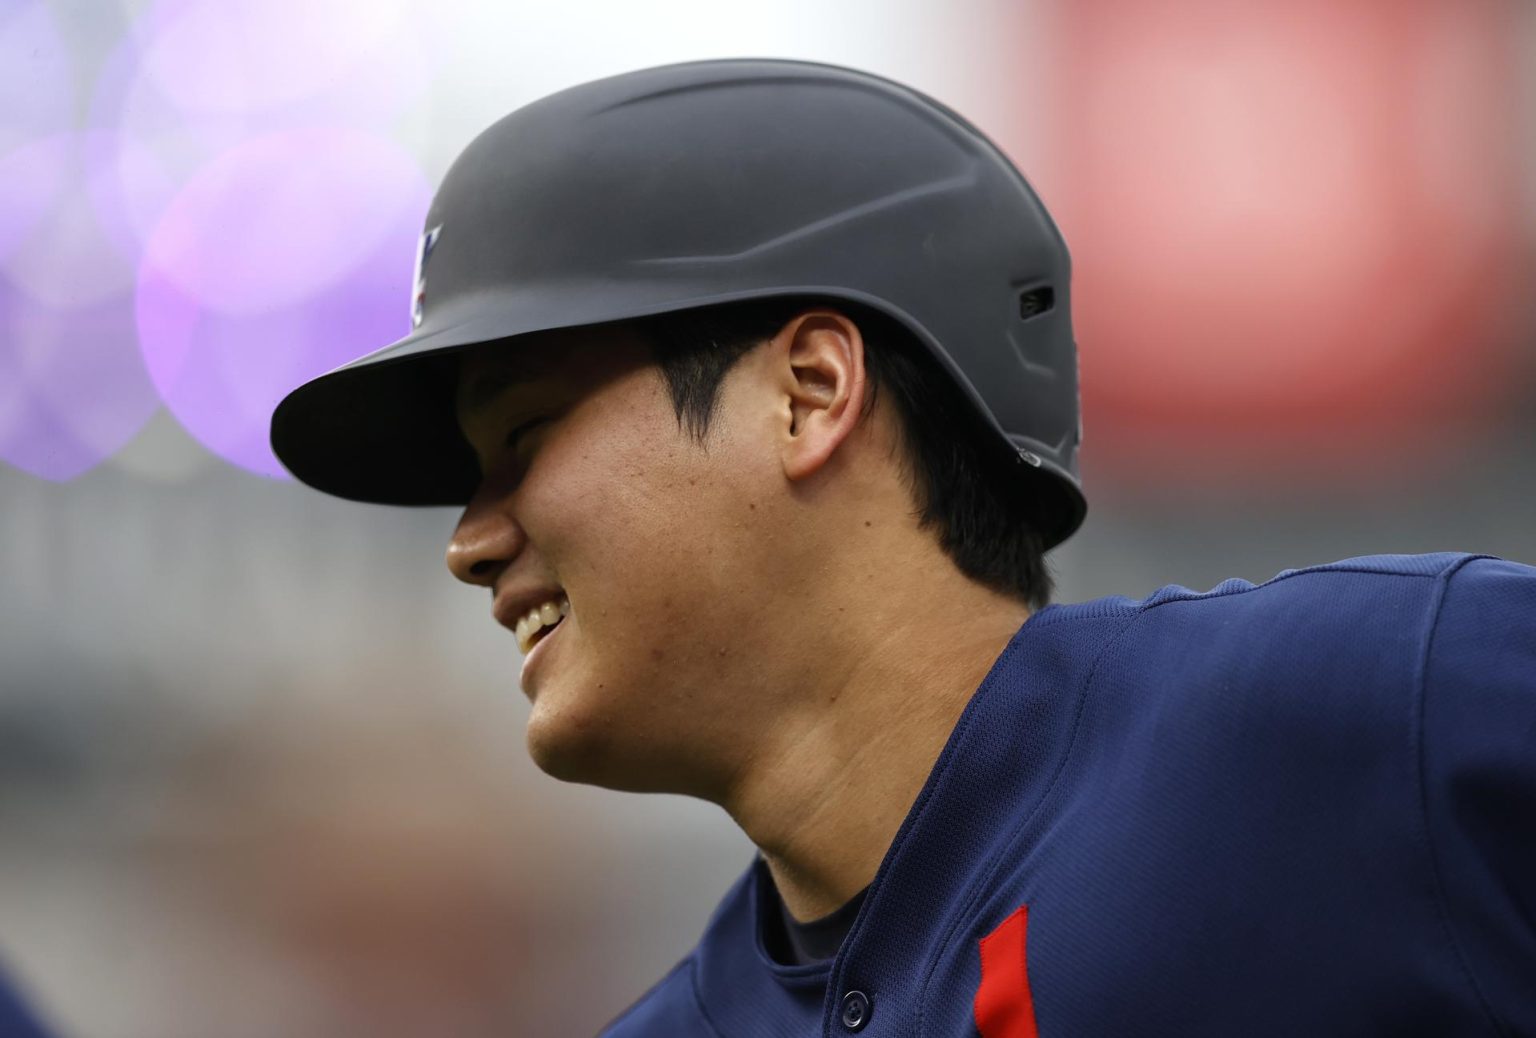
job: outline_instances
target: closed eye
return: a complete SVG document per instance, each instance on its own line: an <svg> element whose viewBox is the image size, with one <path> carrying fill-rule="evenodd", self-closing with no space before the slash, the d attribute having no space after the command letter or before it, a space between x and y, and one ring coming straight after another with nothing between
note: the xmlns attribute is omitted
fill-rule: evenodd
<svg viewBox="0 0 1536 1038"><path fill-rule="evenodd" d="M509 449L515 448L518 440L525 431L548 420L548 417L540 417L524 423L513 429L507 436L505 442L505 446Z"/></svg>

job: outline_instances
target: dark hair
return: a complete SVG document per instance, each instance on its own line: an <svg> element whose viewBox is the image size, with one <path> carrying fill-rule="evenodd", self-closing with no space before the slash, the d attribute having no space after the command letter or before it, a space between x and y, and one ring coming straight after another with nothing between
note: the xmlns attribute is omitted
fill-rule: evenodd
<svg viewBox="0 0 1536 1038"><path fill-rule="evenodd" d="M679 424L701 445L710 428L722 379L741 357L777 333L789 319L810 306L825 306L842 312L858 325L866 346L865 361L870 387L863 414L867 415L880 391L888 392L895 405L901 434L902 476L913 497L919 528L935 528L942 548L962 572L981 584L1040 608L1050 601L1054 583L1044 559L1043 539L1033 521L1031 493L1007 454L994 444L980 417L921 342L896 320L870 308L844 301L801 298L772 299L689 310L642 319L632 324L648 341L666 379Z"/></svg>

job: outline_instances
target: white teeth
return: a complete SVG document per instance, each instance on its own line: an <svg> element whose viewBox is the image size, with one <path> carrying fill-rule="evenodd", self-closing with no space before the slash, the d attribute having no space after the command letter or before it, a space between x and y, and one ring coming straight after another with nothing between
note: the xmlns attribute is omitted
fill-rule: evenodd
<svg viewBox="0 0 1536 1038"><path fill-rule="evenodd" d="M569 600L562 596L558 599L547 602L531 610L519 620L515 626L515 632L521 653L526 654L532 649L532 641L542 628L555 625L564 617L569 615L570 607Z"/></svg>

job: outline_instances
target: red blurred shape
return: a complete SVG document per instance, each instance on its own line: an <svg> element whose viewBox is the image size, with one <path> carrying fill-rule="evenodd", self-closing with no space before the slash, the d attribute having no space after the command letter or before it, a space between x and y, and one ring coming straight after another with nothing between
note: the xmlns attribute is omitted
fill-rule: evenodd
<svg viewBox="0 0 1536 1038"><path fill-rule="evenodd" d="M1453 452L1447 437L1496 401L1514 367L1528 266L1521 188L1520 45L1525 36L1518 4L1487 0L1309 0L1237 5L1227 0L1059 0L1054 11L1057 106L1039 182L1073 249L1089 462L1127 474L1224 479L1240 473L1352 477L1388 462L1419 461L1427 451Z"/></svg>

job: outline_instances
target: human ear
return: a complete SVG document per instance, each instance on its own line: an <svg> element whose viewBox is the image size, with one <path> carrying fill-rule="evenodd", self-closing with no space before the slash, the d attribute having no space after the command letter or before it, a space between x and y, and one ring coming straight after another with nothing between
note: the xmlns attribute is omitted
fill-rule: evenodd
<svg viewBox="0 0 1536 1038"><path fill-rule="evenodd" d="M866 380L863 339L856 323L835 310L817 309L800 314L785 325L773 340L790 420L782 450L784 472L789 479L800 480L820 470L858 425L865 400Z"/></svg>

